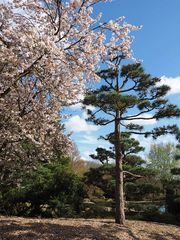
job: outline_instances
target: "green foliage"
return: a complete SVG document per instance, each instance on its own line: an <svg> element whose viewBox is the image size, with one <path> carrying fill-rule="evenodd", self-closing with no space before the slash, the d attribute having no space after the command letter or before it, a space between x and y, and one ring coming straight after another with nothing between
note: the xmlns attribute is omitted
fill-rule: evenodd
<svg viewBox="0 0 180 240"><path fill-rule="evenodd" d="M98 199L94 199L93 202L87 201L85 203L85 211L83 216L86 217L91 217L103 218L112 217L114 215L112 205L113 205L111 200L102 198L101 199L96 198Z"/></svg>
<svg viewBox="0 0 180 240"><path fill-rule="evenodd" d="M127 202L126 205L127 211L130 212L135 211L133 212L140 213L141 215L144 214L153 214L151 215L158 213L159 208L159 204L154 204L151 202L138 202L130 201L132 202Z"/></svg>
<svg viewBox="0 0 180 240"><path fill-rule="evenodd" d="M115 168L114 164L105 164L97 168L92 168L86 173L85 174L85 182L87 186L88 186L92 185L99 188L103 191L105 197L108 198L113 198L114 200L115 184Z"/></svg>
<svg viewBox="0 0 180 240"><path fill-rule="evenodd" d="M103 164L108 164L109 161L113 159L111 158L114 158L114 153L112 151L104 149L105 148L98 147L97 149L96 147L96 152L98 153L94 154L91 154L90 157L96 160L98 160Z"/></svg>
<svg viewBox="0 0 180 240"><path fill-rule="evenodd" d="M146 161L141 158L141 157L137 155L132 154L127 156L126 155L125 162L126 163L131 166L134 167L140 166L146 163Z"/></svg>
<svg viewBox="0 0 180 240"><path fill-rule="evenodd" d="M82 205L84 193L83 189L83 185L80 179L73 174L65 158L63 164L58 163L50 164L46 164L40 165L38 169L30 174L26 175L22 183L21 187L16 188L12 188L5 192L3 192L3 204L5 211L9 214L21 215L36 216L54 217L61 216L72 216L80 212Z"/></svg>
<svg viewBox="0 0 180 240"><path fill-rule="evenodd" d="M168 212L172 214L176 215L180 214L180 195L176 195L175 192L174 188L173 188L169 186L169 187L166 192L166 203ZM180 181L179 182L180 184Z"/></svg>
<svg viewBox="0 0 180 240"><path fill-rule="evenodd" d="M132 176L128 174L124 175L124 179L125 185L124 187L126 199L128 200L132 199L141 200L148 198L151 198L149 194L156 194L160 192L159 186L155 185L149 181L153 178L156 173L155 171L148 169L144 166L141 165L145 162L138 156L134 155L130 155L125 159L124 166L124 171L128 171L135 175ZM115 164L105 164L95 169L91 168L85 175L85 183L88 187L93 186L103 191L103 197L108 198L115 199ZM143 177L139 179L136 176L137 174ZM88 195L92 200L92 195L96 193L91 192L91 197Z"/></svg>
<svg viewBox="0 0 180 240"><path fill-rule="evenodd" d="M127 182L125 183L125 187L126 199L129 200L138 200L143 201L141 200L146 199L146 195L147 196L151 199L151 197L149 197L150 194L158 194L160 190L158 186L154 186L153 184L144 182Z"/></svg>
<svg viewBox="0 0 180 240"><path fill-rule="evenodd" d="M176 150L175 146L170 143L166 143L168 144L155 144L151 145L151 148L148 157L150 161L149 167L158 171L156 177L156 178L161 180L162 181L168 181L172 180L173 176L171 172L171 169L174 169L177 165L177 161L175 160Z"/></svg>
<svg viewBox="0 0 180 240"><path fill-rule="evenodd" d="M121 151L123 155L125 158L129 155L132 154L136 154L142 151L144 151L144 147L141 146L139 142L139 141L132 137L131 138L131 134L127 132L121 132L121 135L119 141L121 145ZM115 145L115 135L113 131L112 133L110 133L104 137L102 136L99 138L109 141L110 144ZM110 152L106 151L104 151L104 155L106 154L107 157L115 159L114 148L115 147L112 147ZM98 158L98 155L97 156Z"/></svg>
<svg viewBox="0 0 180 240"><path fill-rule="evenodd" d="M180 168L171 168L171 174L174 175L180 175Z"/></svg>

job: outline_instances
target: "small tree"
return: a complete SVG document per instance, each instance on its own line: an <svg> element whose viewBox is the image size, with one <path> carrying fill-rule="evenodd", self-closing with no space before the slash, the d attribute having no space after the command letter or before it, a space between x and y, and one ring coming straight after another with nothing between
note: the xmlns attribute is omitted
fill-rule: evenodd
<svg viewBox="0 0 180 240"><path fill-rule="evenodd" d="M146 161L141 158L141 157L137 155L139 152L144 151L144 147L141 146L139 141L132 137L130 133L126 132L122 132L120 141L121 143L121 148L123 156L123 166L124 180L125 198L128 200L136 198L136 200L142 200L147 197L154 192L157 188L154 187L154 181L153 184L150 183L152 176L154 180L155 171L145 166ZM115 175L114 166L115 154L114 152L115 150L113 146L108 149L98 147L96 150L96 154L89 155L94 159L99 161L104 165L95 170L91 169L86 175L89 182L90 183L100 188L104 191L104 196L110 198L114 199L115 197L114 193L115 187ZM110 133L104 137L100 137L108 141L113 145L115 141L114 137L114 133Z"/></svg>
<svg viewBox="0 0 180 240"><path fill-rule="evenodd" d="M151 147L150 151L148 155L148 158L150 162L149 165L150 168L157 170L157 176L161 181L165 182L171 180L173 175L171 173L171 169L172 169L178 166L178 161L175 159L176 155L176 149L174 145L170 143L166 143L168 144L152 144Z"/></svg>
<svg viewBox="0 0 180 240"><path fill-rule="evenodd" d="M96 154L92 154L89 156L95 160L98 160L99 161L103 164L108 164L110 160L114 157L114 153L110 150L104 149L106 148L99 147L97 148L96 149L97 154L96 152Z"/></svg>
<svg viewBox="0 0 180 240"><path fill-rule="evenodd" d="M93 121L95 124L105 126L103 125L114 124L114 145L115 149L116 173L116 223L125 224L124 202L123 181L123 157L121 140L121 127L123 127L128 133L145 135L145 137L152 136L155 138L168 133L175 134L179 139L179 128L175 125L169 125L155 128L148 131L144 129L143 125L137 124L133 124L133 121L138 120L146 120L148 121L153 119L158 120L163 118L180 117L180 109L175 105L167 103L169 102L164 97L170 88L167 85L157 86L161 79L154 77L149 76L151 75L145 73L140 63L123 66L120 72L120 64L123 59L123 54L119 57L116 57L113 61L113 68L106 69L99 72L99 75L104 82L100 88L88 92L84 100L84 105L92 105L97 108L94 112L89 110L88 112L90 116L89 120ZM106 118L102 117L101 113L106 114Z"/></svg>

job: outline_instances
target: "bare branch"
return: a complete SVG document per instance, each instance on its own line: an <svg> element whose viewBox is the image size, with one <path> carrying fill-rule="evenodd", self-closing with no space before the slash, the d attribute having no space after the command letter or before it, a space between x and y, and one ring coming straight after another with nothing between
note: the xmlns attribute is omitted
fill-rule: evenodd
<svg viewBox="0 0 180 240"><path fill-rule="evenodd" d="M128 174L134 177L138 178L142 178L143 176L132 173L128 171L123 171L124 174Z"/></svg>

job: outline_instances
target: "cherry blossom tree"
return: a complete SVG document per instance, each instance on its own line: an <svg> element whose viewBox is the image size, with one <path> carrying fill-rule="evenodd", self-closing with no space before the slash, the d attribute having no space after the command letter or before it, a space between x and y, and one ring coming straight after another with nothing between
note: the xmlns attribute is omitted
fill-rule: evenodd
<svg viewBox="0 0 180 240"><path fill-rule="evenodd" d="M67 143L62 145L66 150L71 142L68 137L65 137L63 132L59 127L59 123L62 117L60 111L63 106L67 106L73 103L77 98L79 94L82 94L87 82L98 80L97 72L99 63L102 62L112 65L112 60L120 56L124 58L132 58L131 44L134 39L130 36L130 32L139 28L125 22L123 17L100 24L101 13L95 19L92 16L94 6L100 2L106 2L106 0L13 0L0 4L0 116L0 144L1 160L8 160L12 159L13 148L17 151L19 147L19 143L27 139L42 148L46 154L50 154L54 139L58 140L61 143Z"/></svg>

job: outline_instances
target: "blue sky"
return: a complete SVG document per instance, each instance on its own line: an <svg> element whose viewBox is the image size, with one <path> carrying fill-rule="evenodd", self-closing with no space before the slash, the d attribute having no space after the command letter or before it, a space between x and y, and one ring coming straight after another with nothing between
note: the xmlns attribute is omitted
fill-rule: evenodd
<svg viewBox="0 0 180 240"><path fill-rule="evenodd" d="M133 45L134 56L138 59L143 60L143 66L146 72L157 77L165 76L162 78L164 82L172 87L172 90L168 96L171 103L177 103L180 107L180 16L179 12L180 8L180 0L149 0L151 1L143 0L114 0L110 3L98 4L94 10L94 14L101 12L103 13L102 20L107 20L114 19L120 16L125 16L127 22L136 25L144 25L141 30L134 33L135 39ZM101 140L96 140L99 136L108 133L111 127L101 127L93 126L92 123L88 123L85 121L86 113L80 110L79 105L77 105L71 108L72 117L66 122L67 131L73 131L72 138L77 145L83 159L89 159L88 155L94 152L97 146L101 146L108 147L108 143ZM139 137L140 143L146 147L146 151L144 154L146 155L153 140ZM163 142L174 141L173 137L166 136L159 139L158 142ZM148 123L150 128L150 124L153 127L159 123L154 122ZM179 119L175 122L179 124ZM167 123L174 123L173 122L168 121Z"/></svg>

